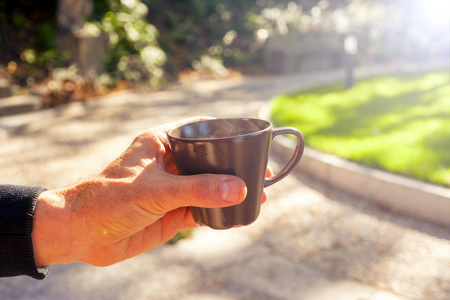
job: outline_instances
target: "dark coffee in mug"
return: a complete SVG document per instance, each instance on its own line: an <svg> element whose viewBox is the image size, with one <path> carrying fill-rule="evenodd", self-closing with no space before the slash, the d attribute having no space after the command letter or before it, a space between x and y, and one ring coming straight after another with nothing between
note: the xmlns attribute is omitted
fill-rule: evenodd
<svg viewBox="0 0 450 300"><path fill-rule="evenodd" d="M234 206L223 208L208 208L192 207L191 209L195 222L200 225L206 225L214 229L227 229L239 225L247 225L255 221L259 215L263 189L282 179L290 173L298 163L303 153L304 145L304 138L298 130L285 127L274 129L272 124L266 120L246 118L235 118L231 119L215 119L200 121L180 126L172 129L167 133L177 169L180 175L190 175L207 173L214 174L228 174L237 176L243 179L247 187L247 196L243 202ZM297 139L296 147L290 160L282 170L270 178L265 178L272 138L281 134L291 134Z"/></svg>

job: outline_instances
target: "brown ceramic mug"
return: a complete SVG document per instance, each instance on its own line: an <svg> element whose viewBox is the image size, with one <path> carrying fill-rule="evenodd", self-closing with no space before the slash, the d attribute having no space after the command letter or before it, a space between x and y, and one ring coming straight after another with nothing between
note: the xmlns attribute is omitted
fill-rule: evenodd
<svg viewBox="0 0 450 300"><path fill-rule="evenodd" d="M243 179L247 187L247 196L243 202L234 206L223 208L209 208L191 207L193 218L198 225L206 225L214 229L227 229L239 225L247 225L255 221L259 214L263 189L277 182L289 174L299 162L302 156L304 148L304 139L300 132L293 128L284 127L275 129L271 123L262 119L240 118L231 119L214 119L194 122L171 129L168 134L171 149L179 175L188 175L208 173L213 174L226 174L235 175ZM297 143L293 154L287 165L271 178L265 178L271 143L274 137L282 134L292 134L296 139Z"/></svg>

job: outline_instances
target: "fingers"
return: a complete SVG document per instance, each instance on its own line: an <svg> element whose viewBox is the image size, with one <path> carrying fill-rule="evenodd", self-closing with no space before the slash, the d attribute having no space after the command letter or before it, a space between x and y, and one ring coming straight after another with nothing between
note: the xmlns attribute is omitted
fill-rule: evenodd
<svg viewBox="0 0 450 300"><path fill-rule="evenodd" d="M269 166L267 166L265 177L268 178L272 177L274 174L272 168Z"/></svg>
<svg viewBox="0 0 450 300"><path fill-rule="evenodd" d="M161 181L158 187L163 193L162 197L166 199L164 202L164 208L168 211L179 207L192 206L211 208L224 207L238 204L244 200L247 194L247 189L244 181L238 177L229 175L221 175L207 174L184 176L167 174L167 178ZM266 176L270 177L274 174L269 166L266 172ZM267 199L267 193L264 189L262 200L263 204Z"/></svg>
<svg viewBox="0 0 450 300"><path fill-rule="evenodd" d="M269 166L267 166L265 177L268 178L272 177L274 174L272 168ZM268 197L267 191L264 188L262 199L262 203L263 205L266 201Z"/></svg>
<svg viewBox="0 0 450 300"><path fill-rule="evenodd" d="M261 203L264 204L266 201L268 197L267 192L264 188L263 193L262 199Z"/></svg>
<svg viewBox="0 0 450 300"><path fill-rule="evenodd" d="M180 207L193 206L209 208L213 208L224 207L238 204L244 200L247 194L247 189L243 180L238 177L229 175L220 175L206 174L186 176L180 176L167 174L158 181L157 189L152 190L158 192L158 200L157 207L166 212Z"/></svg>

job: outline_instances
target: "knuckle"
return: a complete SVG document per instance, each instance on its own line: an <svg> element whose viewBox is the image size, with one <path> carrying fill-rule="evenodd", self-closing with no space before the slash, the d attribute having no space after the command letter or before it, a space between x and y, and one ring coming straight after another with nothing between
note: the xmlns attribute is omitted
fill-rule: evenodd
<svg viewBox="0 0 450 300"><path fill-rule="evenodd" d="M213 178L209 175L201 175L203 176L196 177L194 181L194 196L201 202L208 202L208 200L213 199L215 198L217 189L217 184Z"/></svg>
<svg viewBox="0 0 450 300"><path fill-rule="evenodd" d="M166 189L165 191L166 195L168 195L170 199L178 199L182 193L179 185L174 183L173 183L166 185Z"/></svg>
<svg viewBox="0 0 450 300"><path fill-rule="evenodd" d="M139 134L135 137L134 142L135 143L143 144L150 140L154 137L154 134L149 130L148 130Z"/></svg>

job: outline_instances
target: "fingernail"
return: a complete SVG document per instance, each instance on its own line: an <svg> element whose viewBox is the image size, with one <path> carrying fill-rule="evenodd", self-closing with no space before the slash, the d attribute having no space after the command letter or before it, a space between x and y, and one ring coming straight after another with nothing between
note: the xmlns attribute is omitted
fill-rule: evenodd
<svg viewBox="0 0 450 300"><path fill-rule="evenodd" d="M239 180L233 179L227 179L222 182L222 198L224 201L231 202L236 202L240 200L242 191L242 188Z"/></svg>

